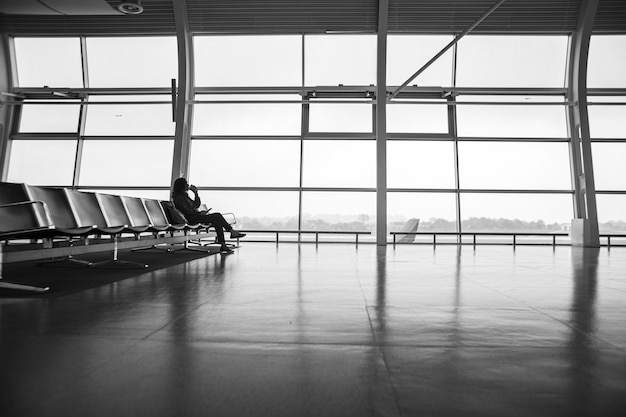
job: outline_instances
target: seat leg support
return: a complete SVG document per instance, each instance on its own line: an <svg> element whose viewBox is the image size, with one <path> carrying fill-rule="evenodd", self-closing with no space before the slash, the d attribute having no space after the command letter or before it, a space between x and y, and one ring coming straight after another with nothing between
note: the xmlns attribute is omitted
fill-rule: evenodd
<svg viewBox="0 0 626 417"><path fill-rule="evenodd" d="M7 289L12 290L29 292L36 293L43 293L48 292L50 288L48 287L20 284L4 281L2 276L3 262L3 248L1 243L0 245L0 289Z"/></svg>

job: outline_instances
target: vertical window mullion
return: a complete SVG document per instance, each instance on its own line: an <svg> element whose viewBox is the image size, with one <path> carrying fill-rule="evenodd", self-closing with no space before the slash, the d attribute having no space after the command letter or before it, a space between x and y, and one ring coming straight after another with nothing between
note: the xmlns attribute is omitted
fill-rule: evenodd
<svg viewBox="0 0 626 417"><path fill-rule="evenodd" d="M75 164L72 182L72 187L77 187L79 183L82 163L82 159L85 127L88 108L88 95L82 98L81 103L77 133L77 140ZM83 84L84 88L89 88L89 80L87 54L87 44L85 36L81 36L80 41Z"/></svg>

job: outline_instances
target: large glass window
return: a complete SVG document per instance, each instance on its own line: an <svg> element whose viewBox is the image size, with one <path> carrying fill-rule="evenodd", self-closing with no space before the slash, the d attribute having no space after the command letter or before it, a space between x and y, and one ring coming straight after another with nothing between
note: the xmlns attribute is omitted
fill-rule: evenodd
<svg viewBox="0 0 626 417"><path fill-rule="evenodd" d="M402 100L395 100L394 104L386 106L386 111L387 133L432 133L447 134L449 130L448 127L448 107L444 105L445 101L441 100L442 104L421 104L415 103L411 104Z"/></svg>
<svg viewBox="0 0 626 417"><path fill-rule="evenodd" d="M568 143L536 143L514 142L460 142L459 147L459 162L460 184L461 188L470 189L524 189L547 190L571 190Z"/></svg>
<svg viewBox="0 0 626 417"><path fill-rule="evenodd" d="M368 86L376 82L376 36L372 35L305 35L305 85L312 86L363 85Z"/></svg>
<svg viewBox="0 0 626 417"><path fill-rule="evenodd" d="M390 35L388 39L387 54L387 85L398 86L402 84L425 64L444 48L453 38L447 35L428 36L422 35ZM449 49L445 54L440 57L415 79L408 85L429 86L452 86L452 70L453 50Z"/></svg>
<svg viewBox="0 0 626 417"><path fill-rule="evenodd" d="M194 108L193 135L234 136L259 135L270 136L301 135L301 112L300 95L206 95L208 96L197 96L204 101L220 101L215 103L197 103ZM294 101L294 103L276 102L258 103L263 100L276 101Z"/></svg>
<svg viewBox="0 0 626 417"><path fill-rule="evenodd" d="M21 87L83 87L83 78L80 41L78 37L72 38L49 37L47 38L18 38L14 39L17 73L16 84Z"/></svg>
<svg viewBox="0 0 626 417"><path fill-rule="evenodd" d="M288 229L297 231L298 219L298 193L293 191L229 191L201 190L202 202L212 209L211 212L232 213L237 217L237 229L252 229L267 230L278 229L283 230ZM194 177L190 177L190 181L195 181Z"/></svg>
<svg viewBox="0 0 626 417"><path fill-rule="evenodd" d="M302 192L302 229L307 230L373 230L375 226L375 192L317 192Z"/></svg>
<svg viewBox="0 0 626 417"><path fill-rule="evenodd" d="M309 132L369 133L373 132L372 105L368 103L341 103L314 103L310 104L309 127Z"/></svg>
<svg viewBox="0 0 626 417"><path fill-rule="evenodd" d="M598 220L600 233L622 233L626 232L626 195L621 195L599 194L596 196L597 202Z"/></svg>
<svg viewBox="0 0 626 417"><path fill-rule="evenodd" d="M409 219L419 219L418 231L422 231L453 232L457 231L456 216L456 195L453 193L421 193L399 192L388 192L388 227L389 231L400 231L405 226Z"/></svg>
<svg viewBox="0 0 626 417"><path fill-rule="evenodd" d="M76 102L67 101L67 103L55 104L46 104L42 102L38 104L31 103L23 105L21 109L20 120L18 131L21 133L75 133L78 131L79 123L80 105Z"/></svg>
<svg viewBox="0 0 626 417"><path fill-rule="evenodd" d="M190 166L190 180L194 180L196 185L210 186L257 187L295 187L299 186L300 148L300 142L293 140L229 140L196 140L192 142Z"/></svg>
<svg viewBox="0 0 626 417"><path fill-rule="evenodd" d="M591 37L588 62L587 84L589 88L626 88L626 35L595 35Z"/></svg>
<svg viewBox="0 0 626 417"><path fill-rule="evenodd" d="M13 140L11 147L7 180L11 182L19 182L37 185L71 186L73 181L77 141L73 140Z"/></svg>
<svg viewBox="0 0 626 417"><path fill-rule="evenodd" d="M624 166L626 159L626 142L612 143L601 143L592 143L592 150L594 170L594 176L595 186L597 190L617 190L626 191L626 170Z"/></svg>
<svg viewBox="0 0 626 417"><path fill-rule="evenodd" d="M376 168L375 141L339 140L308 140L304 142L303 161L303 186L308 187L349 187L354 188L375 187L376 181Z"/></svg>
<svg viewBox="0 0 626 417"><path fill-rule="evenodd" d="M85 130L85 135L92 136L174 136L175 124L172 119L172 107L170 103L161 104L143 103L141 101L160 102L172 100L169 96L159 95L146 96L94 96L90 98L90 103L99 103L88 106ZM120 104L120 102L132 102L128 104Z"/></svg>
<svg viewBox="0 0 626 417"><path fill-rule="evenodd" d="M461 103L457 106L458 134L462 137L499 137L522 138L567 138L565 106L557 102L563 102L563 98L534 96L462 96L457 100ZM525 104L509 104L520 101ZM479 104L486 101L492 104ZM462 102L469 102L467 105Z"/></svg>
<svg viewBox="0 0 626 417"><path fill-rule="evenodd" d="M87 42L87 59L89 70L89 87L171 87L171 79L178 77L178 71L177 46L175 37L88 37Z"/></svg>
<svg viewBox="0 0 626 417"><path fill-rule="evenodd" d="M454 147L453 142L433 141L390 141L387 145L387 161L388 175L387 184L389 188L455 188L455 182Z"/></svg>
<svg viewBox="0 0 626 417"><path fill-rule="evenodd" d="M626 96L618 96L616 97L590 97L589 114L590 132L592 138L613 138L626 139L626 123L623 122L626 120L626 104L610 104L613 103L626 103Z"/></svg>
<svg viewBox="0 0 626 417"><path fill-rule="evenodd" d="M565 73L568 42L567 36L491 36L469 35L460 40L458 44L457 67L457 86L468 87L563 87Z"/></svg>
<svg viewBox="0 0 626 417"><path fill-rule="evenodd" d="M534 194L526 193L522 194L498 193L491 194L483 193L462 193L461 198L462 231L554 231L563 230L570 224L573 215L572 196L568 194Z"/></svg>
<svg viewBox="0 0 626 417"><path fill-rule="evenodd" d="M302 86L302 36L276 36L194 36L195 81L197 86Z"/></svg>
<svg viewBox="0 0 626 417"><path fill-rule="evenodd" d="M121 140L84 140L79 185L84 186L169 186L172 168L173 140Z"/></svg>

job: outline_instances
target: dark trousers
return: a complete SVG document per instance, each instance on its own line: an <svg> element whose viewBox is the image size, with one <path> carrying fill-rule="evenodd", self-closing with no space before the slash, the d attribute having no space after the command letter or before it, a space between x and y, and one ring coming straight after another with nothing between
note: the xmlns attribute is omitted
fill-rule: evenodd
<svg viewBox="0 0 626 417"><path fill-rule="evenodd" d="M217 242L224 245L225 241L224 230L228 231L232 231L232 228L222 215L221 213L216 213L202 214L198 213L197 215L192 216L191 215L189 219L190 223L201 223L205 224L209 223L213 225L215 229L217 236Z"/></svg>

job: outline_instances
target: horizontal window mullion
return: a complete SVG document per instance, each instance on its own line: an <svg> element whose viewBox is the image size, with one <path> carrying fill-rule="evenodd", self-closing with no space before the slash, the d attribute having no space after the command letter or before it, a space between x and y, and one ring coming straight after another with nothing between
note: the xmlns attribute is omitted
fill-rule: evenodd
<svg viewBox="0 0 626 417"><path fill-rule="evenodd" d="M459 141L466 141L470 142L474 141L497 142L569 142L570 138L565 137L559 138L525 137L468 137L460 136L456 139Z"/></svg>
<svg viewBox="0 0 626 417"><path fill-rule="evenodd" d="M459 189L459 193L475 194L473 193L496 194L574 194L574 190L559 190L553 189L549 190L545 189L466 189L463 188Z"/></svg>
<svg viewBox="0 0 626 417"><path fill-rule="evenodd" d="M160 136L145 135L135 136L130 135L122 136L102 136L84 135L80 138L91 141L94 140L174 140L174 136L164 136L166 135Z"/></svg>
<svg viewBox="0 0 626 417"><path fill-rule="evenodd" d="M284 192L292 191L315 192L376 192L376 188L366 187L362 188L354 187L280 187L245 187L225 186L221 187L213 186L197 186L198 190L215 191L286 191Z"/></svg>
<svg viewBox="0 0 626 417"><path fill-rule="evenodd" d="M250 135L242 136L235 135L231 136L227 136L219 135L221 136L201 135L190 136L192 140L253 140L299 140L302 138L299 136L254 136Z"/></svg>
<svg viewBox="0 0 626 417"><path fill-rule="evenodd" d="M304 135L303 138L305 140L375 140L376 138L373 133L347 133L343 134L335 133L321 133L318 132L314 133L309 133Z"/></svg>
<svg viewBox="0 0 626 417"><path fill-rule="evenodd" d="M398 140L402 141L415 140L438 141L450 141L455 139L452 135L444 133L436 134L438 133L387 133L387 140Z"/></svg>
<svg viewBox="0 0 626 417"><path fill-rule="evenodd" d="M77 140L77 132L65 132L63 133L16 133L11 135L11 140L19 141L20 140Z"/></svg>

